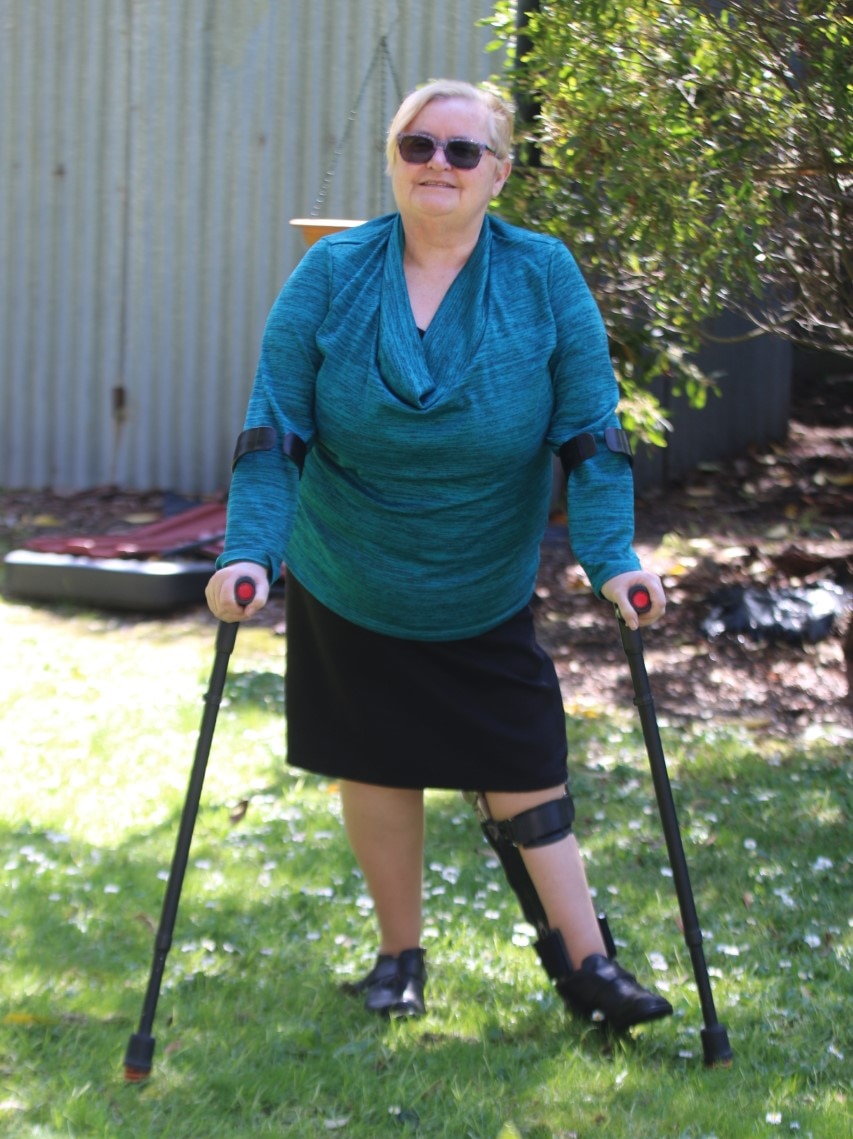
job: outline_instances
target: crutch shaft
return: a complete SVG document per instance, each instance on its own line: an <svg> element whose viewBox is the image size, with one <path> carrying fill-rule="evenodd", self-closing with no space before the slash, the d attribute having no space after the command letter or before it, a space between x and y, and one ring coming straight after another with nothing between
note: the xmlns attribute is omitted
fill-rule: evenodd
<svg viewBox="0 0 853 1139"><path fill-rule="evenodd" d="M684 940L689 952L705 1027L701 1033L705 1063L709 1066L729 1063L733 1057L725 1028L718 1021L702 941L702 936L674 801L643 653L642 635L639 629L633 630L620 618L618 622L623 647L628 663L645 743L659 812L681 916ZM629 591L629 598L639 614L652 607L647 590L639 586Z"/></svg>
<svg viewBox="0 0 853 1139"><path fill-rule="evenodd" d="M214 662L204 701L204 707L187 791L183 807L154 945L154 952L137 1032L131 1036L124 1059L125 1079L132 1082L144 1080L151 1070L155 1041L152 1031L167 957L170 949L211 747L231 655L235 646L238 624L220 620L217 629ZM250 578L240 578L235 587L235 598L244 608L254 598L255 586Z"/></svg>
<svg viewBox="0 0 853 1139"><path fill-rule="evenodd" d="M684 939L690 953L704 1018L712 1022L717 1018L704 960L703 941L673 796L647 674L642 653L642 644L639 631L629 629L622 623L620 627L634 687L635 698L648 755L652 779L682 921Z"/></svg>

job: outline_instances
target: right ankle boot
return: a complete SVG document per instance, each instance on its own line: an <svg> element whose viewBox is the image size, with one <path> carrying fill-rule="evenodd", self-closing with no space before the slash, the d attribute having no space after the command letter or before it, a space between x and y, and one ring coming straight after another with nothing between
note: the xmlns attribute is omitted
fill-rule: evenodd
<svg viewBox="0 0 853 1139"><path fill-rule="evenodd" d="M344 982L343 990L351 995L364 995L364 1008L379 1015L399 1017L416 1016L425 1013L424 990L426 979L425 951L419 947L402 951L399 955L382 954L378 955L375 965L367 975L357 982Z"/></svg>

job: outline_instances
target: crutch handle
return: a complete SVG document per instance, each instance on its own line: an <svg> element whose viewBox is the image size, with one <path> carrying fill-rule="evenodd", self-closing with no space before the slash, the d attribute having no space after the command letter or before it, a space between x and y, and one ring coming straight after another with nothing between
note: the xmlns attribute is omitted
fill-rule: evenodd
<svg viewBox="0 0 853 1139"><path fill-rule="evenodd" d="M640 583L631 587L628 592L628 599L635 611L639 614L643 614L649 612L652 607L652 600L649 592L647 588Z"/></svg>
<svg viewBox="0 0 853 1139"><path fill-rule="evenodd" d="M254 599L256 592L256 585L253 579L248 576L241 576L235 584L234 591L236 602L243 608L247 607Z"/></svg>

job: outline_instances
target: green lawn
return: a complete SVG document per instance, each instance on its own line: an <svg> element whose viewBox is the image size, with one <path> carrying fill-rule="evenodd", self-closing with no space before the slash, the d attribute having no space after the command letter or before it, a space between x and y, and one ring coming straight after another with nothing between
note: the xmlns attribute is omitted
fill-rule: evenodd
<svg viewBox="0 0 853 1139"><path fill-rule="evenodd" d="M183 897L155 1024L157 1047L152 1078L139 1086L124 1082L122 1060L129 1036L136 1028L212 655L214 626L197 614L163 623L0 603L4 654L0 663L2 903L0 997L0 1133L5 1136L207 1139L257 1136L442 1137L449 1139L688 1139L794 1135L830 1139L850 1136L851 1036L850 744L825 738L799 748L728 728L662 726L718 1010L736 1054L730 1069L705 1069L699 1036L702 1023L639 731L632 708L568 719L578 831L598 900L608 912L624 963L669 995L676 1016L616 1041L570 1019L546 984L515 902L469 810L455 794L431 793L426 881L429 1015L416 1023L377 1023L339 995L336 984L370 966L375 948L370 904L343 838L333 786L286 769L280 678L285 642L266 629L242 629L211 758Z"/></svg>

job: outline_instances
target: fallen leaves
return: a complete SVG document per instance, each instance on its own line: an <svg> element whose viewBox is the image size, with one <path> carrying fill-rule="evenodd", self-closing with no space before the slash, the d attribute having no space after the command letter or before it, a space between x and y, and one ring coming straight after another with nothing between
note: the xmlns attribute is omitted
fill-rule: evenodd
<svg viewBox="0 0 853 1139"><path fill-rule="evenodd" d="M236 825L244 819L249 807L249 800L243 799L233 808L229 814L229 821L232 825Z"/></svg>

